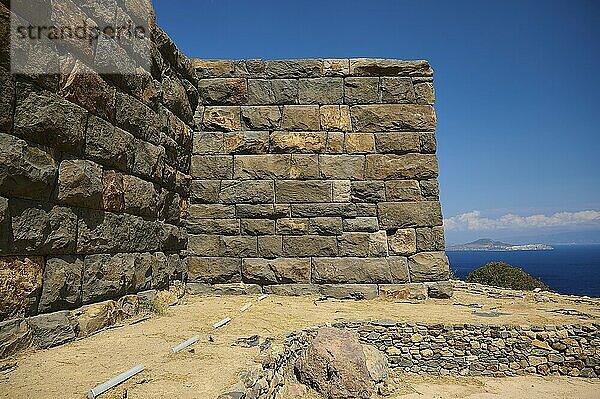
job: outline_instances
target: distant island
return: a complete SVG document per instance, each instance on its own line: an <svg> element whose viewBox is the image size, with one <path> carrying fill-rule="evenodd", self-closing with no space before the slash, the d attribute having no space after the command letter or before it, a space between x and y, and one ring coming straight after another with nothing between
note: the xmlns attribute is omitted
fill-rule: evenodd
<svg viewBox="0 0 600 399"><path fill-rule="evenodd" d="M487 238L479 239L475 241L461 245L447 246L445 250L454 251L529 251L533 250L537 251L544 250L553 250L553 247L545 244L531 244L517 245L505 243Z"/></svg>

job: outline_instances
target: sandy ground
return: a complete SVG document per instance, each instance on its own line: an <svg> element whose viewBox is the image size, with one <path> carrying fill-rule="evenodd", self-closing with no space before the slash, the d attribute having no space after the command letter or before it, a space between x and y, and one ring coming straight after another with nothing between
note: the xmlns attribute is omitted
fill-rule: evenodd
<svg viewBox="0 0 600 399"><path fill-rule="evenodd" d="M257 334L275 339L275 345L289 332L300 328L343 320L386 320L455 323L474 322L496 324L590 323L600 321L600 300L589 300L581 304L557 295L554 302L536 302L532 293L523 298L507 298L493 299L459 290L451 300L429 300L418 303L388 301L381 299L362 301L315 301L315 297L292 298L271 296L258 303L255 297L234 296L212 297L186 297L183 304L169 308L165 315L157 316L140 323L103 331L91 337L47 350L29 351L0 363L18 362L18 369L0 377L0 398L84 398L88 389L137 364L144 363L146 370L100 398L123 398L125 389L129 398L214 398L238 381L237 372L252 365L259 348L243 348L231 345L239 338ZM530 397L600 398L600 382L576 378L559 378L519 377L498 379L488 378L436 378L424 376L402 376L407 386L395 397L408 398L520 398L525 393ZM185 351L175 354L168 353L170 348L196 334L201 336L192 353ZM233 318L229 324L215 331L210 326L225 317ZM473 314L474 310L481 312L500 312L509 314L491 318ZM240 314L239 309L247 302L254 303L250 310ZM575 311L574 316L550 311L558 309ZM472 309L468 304L478 304L482 308ZM207 341L210 333L214 338L214 342Z"/></svg>

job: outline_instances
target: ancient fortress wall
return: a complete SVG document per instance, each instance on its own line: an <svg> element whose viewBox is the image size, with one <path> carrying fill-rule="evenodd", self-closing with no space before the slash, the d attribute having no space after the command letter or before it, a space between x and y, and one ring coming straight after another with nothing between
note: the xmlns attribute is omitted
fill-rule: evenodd
<svg viewBox="0 0 600 399"><path fill-rule="evenodd" d="M200 99L197 111L191 171L191 203L186 221L189 237L189 281L211 284L241 282L266 286L265 291L281 293L314 292L315 285L362 284L363 292L377 290L377 284L417 283L449 279L449 269L445 251L437 176L433 72L427 62L372 59L308 59L268 61L259 60L229 61L195 60Z"/></svg>
<svg viewBox="0 0 600 399"><path fill-rule="evenodd" d="M151 40L146 40L152 55L152 70L141 69L133 57L127 60L135 74L103 76L96 73L80 59L67 55L40 53L37 48L22 49L31 55L31 62L56 63L62 74L33 76L11 75L8 43L1 44L0 88L0 321L8 320L0 329L18 326L23 317L74 308L152 288L167 288L172 281L185 279L186 265L180 254L187 246L186 232L179 220L188 197L194 109L197 101L196 78L191 63L159 28L153 26ZM93 49L93 62L102 63L108 53L122 51L116 42L106 38ZM10 11L0 3L2 39L9 38ZM67 313L48 315L54 327L68 329ZM69 10L99 22L106 14L96 14L93 9ZM136 9L117 8L116 19L137 18ZM47 319L43 315L32 318L31 325L38 325Z"/></svg>

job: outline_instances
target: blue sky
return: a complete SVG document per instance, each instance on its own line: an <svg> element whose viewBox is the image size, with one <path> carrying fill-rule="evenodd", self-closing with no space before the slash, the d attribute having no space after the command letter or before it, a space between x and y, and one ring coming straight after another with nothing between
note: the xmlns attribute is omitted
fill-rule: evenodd
<svg viewBox="0 0 600 399"><path fill-rule="evenodd" d="M223 59L262 58L373 57L429 60L435 71L438 150L442 207L448 222L446 227L448 242L458 242L483 236L501 239L600 242L600 122L597 117L600 113L600 2L596 1L384 1L330 1L204 0L200 1L154 0L158 22L176 42L181 50L190 57Z"/></svg>

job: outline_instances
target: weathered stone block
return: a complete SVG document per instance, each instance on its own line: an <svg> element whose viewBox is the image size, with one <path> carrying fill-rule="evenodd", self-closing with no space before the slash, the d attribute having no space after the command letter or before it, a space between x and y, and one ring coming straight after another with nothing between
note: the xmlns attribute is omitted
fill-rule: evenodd
<svg viewBox="0 0 600 399"><path fill-rule="evenodd" d="M359 217L355 218L343 219L343 231L348 232L375 232L379 231L378 221L377 217Z"/></svg>
<svg viewBox="0 0 600 399"><path fill-rule="evenodd" d="M210 283L212 284L219 283L226 283L241 282L241 260L238 258L200 257L188 257L188 277L190 281Z"/></svg>
<svg viewBox="0 0 600 399"><path fill-rule="evenodd" d="M212 106L210 107L205 107L202 124L204 129L208 131L214 130L219 131L237 131L241 130L240 107L232 106Z"/></svg>
<svg viewBox="0 0 600 399"><path fill-rule="evenodd" d="M310 259L280 258L275 259L244 259L242 262L242 275L244 282L254 283L262 285L289 283L308 283L310 278L311 263Z"/></svg>
<svg viewBox="0 0 600 399"><path fill-rule="evenodd" d="M338 243L339 256L358 257L384 257L388 255L387 240L386 231L379 231L374 233L358 232L345 232L341 235L337 237Z"/></svg>
<svg viewBox="0 0 600 399"><path fill-rule="evenodd" d="M266 61L265 73L268 78L295 78L318 77L322 74L323 66L322 60L316 59L296 59L294 60L270 60Z"/></svg>
<svg viewBox="0 0 600 399"><path fill-rule="evenodd" d="M418 201L422 199L419 184L416 180L390 180L385 182L385 189L386 197L387 201Z"/></svg>
<svg viewBox="0 0 600 399"><path fill-rule="evenodd" d="M345 148L347 153L352 154L367 153L371 153L375 152L375 141L373 133L346 133L345 138Z"/></svg>
<svg viewBox="0 0 600 399"><path fill-rule="evenodd" d="M45 312L66 309L71 309L75 307L80 303L81 297L81 290L83 271L83 259L72 256L66 256L58 258L49 258L44 269L42 292L39 305L39 312Z"/></svg>
<svg viewBox="0 0 600 399"><path fill-rule="evenodd" d="M275 152L321 152L325 148L326 136L326 132L283 132L278 131L271 133L270 138L272 150Z"/></svg>
<svg viewBox="0 0 600 399"><path fill-rule="evenodd" d="M323 59L323 74L326 76L346 76L349 72L349 59Z"/></svg>
<svg viewBox="0 0 600 399"><path fill-rule="evenodd" d="M315 179L319 178L318 154L291 154L290 167L289 174L289 178L294 179Z"/></svg>
<svg viewBox="0 0 600 399"><path fill-rule="evenodd" d="M292 217L322 217L329 216L352 217L357 217L357 209L356 204L350 203L316 203L314 204L293 204L291 214Z"/></svg>
<svg viewBox="0 0 600 399"><path fill-rule="evenodd" d="M351 181L351 195L352 201L357 202L380 202L385 200L385 187L383 181Z"/></svg>
<svg viewBox="0 0 600 399"><path fill-rule="evenodd" d="M403 256L389 256L387 259L392 277L393 283L404 283L409 282L408 258Z"/></svg>
<svg viewBox="0 0 600 399"><path fill-rule="evenodd" d="M278 79L274 80L260 79L248 79L248 104L267 105L278 104L276 105L287 104L298 104L298 80L294 79Z"/></svg>
<svg viewBox="0 0 600 399"><path fill-rule="evenodd" d="M303 79L299 79L298 92L298 100L299 104L339 104L343 103L344 91L343 78L331 77L321 77L323 78Z"/></svg>
<svg viewBox="0 0 600 399"><path fill-rule="evenodd" d="M351 202L351 180L332 180L332 198L333 202Z"/></svg>
<svg viewBox="0 0 600 399"><path fill-rule="evenodd" d="M106 254L99 254L95 255L89 255L85 257L83 266L84 270L82 284L82 302L85 304L122 296L128 293L135 292L137 286L144 286L140 282L136 281L136 263L134 254L118 254L114 255Z"/></svg>
<svg viewBox="0 0 600 399"><path fill-rule="evenodd" d="M356 76L433 76L433 71L428 62L424 60L407 61L392 59L379 59L359 58L357 59L350 59L350 74Z"/></svg>
<svg viewBox="0 0 600 399"><path fill-rule="evenodd" d="M222 218L235 218L235 205L217 204L193 204L188 207L188 219L191 220L201 219Z"/></svg>
<svg viewBox="0 0 600 399"><path fill-rule="evenodd" d="M120 321L125 317L125 313L121 308L118 303L112 300L102 302L84 306L70 313L70 316L75 319L78 325L78 337L87 337L102 329L113 325ZM132 298L137 298L137 296L132 296Z"/></svg>
<svg viewBox="0 0 600 399"><path fill-rule="evenodd" d="M275 234L275 221L268 219L242 219L240 222L241 232L242 234L255 235L268 235Z"/></svg>
<svg viewBox="0 0 600 399"><path fill-rule="evenodd" d="M348 77L344 79L345 88L344 86L344 103L349 105L360 104L370 104L379 102L379 77Z"/></svg>
<svg viewBox="0 0 600 399"><path fill-rule="evenodd" d="M73 154L81 154L84 143L84 133L87 115L83 109L60 97L55 94L35 89L27 84L17 83L17 97L14 121L14 134L25 139L61 150Z"/></svg>
<svg viewBox="0 0 600 399"><path fill-rule="evenodd" d="M26 320L19 318L0 322L0 358L5 358L11 355L29 347L32 339L31 335L31 331L26 321Z"/></svg>
<svg viewBox="0 0 600 399"><path fill-rule="evenodd" d="M225 133L223 139L223 152L233 154L263 154L269 151L269 131L243 131L241 132L235 132Z"/></svg>
<svg viewBox="0 0 600 399"><path fill-rule="evenodd" d="M192 155L191 173L195 179L231 179L233 175L233 157L226 155Z"/></svg>
<svg viewBox="0 0 600 399"><path fill-rule="evenodd" d="M309 227L308 234L327 235L337 235L342 234L342 218L338 217L318 217L309 219Z"/></svg>
<svg viewBox="0 0 600 399"><path fill-rule="evenodd" d="M305 218L281 218L276 220L276 230L277 234L288 235L303 235L308 234L309 230L309 220Z"/></svg>
<svg viewBox="0 0 600 399"><path fill-rule="evenodd" d="M134 227L128 224L133 222L134 218L127 215L118 215L110 212L94 211L81 212L81 214L78 222L77 251L79 253L110 252L116 252L120 250L128 250L130 242L129 229ZM148 231L143 233L146 234L152 233Z"/></svg>
<svg viewBox="0 0 600 399"><path fill-rule="evenodd" d="M448 281L441 281L439 282L427 283L428 294L430 298L443 299L447 299L452 297L453 293L453 286L452 282Z"/></svg>
<svg viewBox="0 0 600 399"><path fill-rule="evenodd" d="M415 229L398 229L392 234L388 235L390 253L394 255L411 255L417 252L416 240L416 236Z"/></svg>
<svg viewBox="0 0 600 399"><path fill-rule="evenodd" d="M383 103L411 103L415 102L415 91L413 87L412 80L410 77L382 77L380 82L381 98Z"/></svg>
<svg viewBox="0 0 600 399"><path fill-rule="evenodd" d="M411 282L419 282L430 281L447 280L449 277L449 262L445 252L440 251L438 252L421 252L409 257L409 269Z"/></svg>
<svg viewBox="0 0 600 399"><path fill-rule="evenodd" d="M432 106L426 105L400 104L384 104L380 105L355 105L350 108L353 131L366 132L373 132L391 130L434 130L437 122L435 112Z"/></svg>
<svg viewBox="0 0 600 399"><path fill-rule="evenodd" d="M161 181L165 162L165 151L164 147L155 145L142 140L136 139L134 143L134 162L132 170L135 174L142 176L156 182Z"/></svg>
<svg viewBox="0 0 600 399"><path fill-rule="evenodd" d="M240 78L216 78L212 79L200 79L198 82L198 87L200 102L206 105L238 105L246 103L248 96L248 91L246 79Z"/></svg>
<svg viewBox="0 0 600 399"><path fill-rule="evenodd" d="M419 283L409 284L390 284L380 285L379 289L380 291L380 296L385 299L397 301L402 300L426 300L428 295L427 288L424 284Z"/></svg>
<svg viewBox="0 0 600 399"><path fill-rule="evenodd" d="M24 201L10 200L10 211L12 219L13 243L14 248L20 253L49 254L55 254L74 253L76 241L77 217L70 208L58 206L44 205Z"/></svg>
<svg viewBox="0 0 600 399"><path fill-rule="evenodd" d="M318 131L320 127L320 122L319 105L283 105L283 111L281 127L283 130L300 131Z"/></svg>
<svg viewBox="0 0 600 399"><path fill-rule="evenodd" d="M421 132L419 136L420 144L420 151L423 153L435 154L437 146L435 134L434 132Z"/></svg>
<svg viewBox="0 0 600 399"><path fill-rule="evenodd" d="M123 175L124 208L125 212L151 217L156 217L158 209L158 194L153 184L134 176L128 175Z"/></svg>
<svg viewBox="0 0 600 399"><path fill-rule="evenodd" d="M378 204L378 209L380 220L380 224L383 228L387 229L411 227L423 227L438 226L442 225L442 219L441 210L439 202L431 201L420 201L416 202L386 202Z"/></svg>
<svg viewBox="0 0 600 399"><path fill-rule="evenodd" d="M239 219L200 219L196 220L186 220L186 226L189 233L194 234L217 234L236 235L240 233L240 226Z"/></svg>
<svg viewBox="0 0 600 399"><path fill-rule="evenodd" d="M320 173L322 178L331 179L344 179L359 180L364 178L365 162L365 157L361 155L344 155L319 155L319 161Z"/></svg>
<svg viewBox="0 0 600 399"><path fill-rule="evenodd" d="M288 154L270 154L266 155L238 155L234 156L234 179L284 179L289 177L290 171L291 156Z"/></svg>
<svg viewBox="0 0 600 399"><path fill-rule="evenodd" d="M44 260L40 257L12 257L0 257L0 320L4 320L9 318L29 316L36 313L39 297L42 287L42 277L44 265Z"/></svg>
<svg viewBox="0 0 600 399"><path fill-rule="evenodd" d="M188 251L195 255L202 256L213 256L219 253L221 240L221 236L214 234L193 234L189 236L188 243Z"/></svg>
<svg viewBox="0 0 600 399"><path fill-rule="evenodd" d="M386 258L358 258L346 257L344 258L313 258L312 281L319 284L334 284L339 283L350 284L389 283L392 279Z"/></svg>
<svg viewBox="0 0 600 399"><path fill-rule="evenodd" d="M359 217L374 217L378 216L377 213L377 204L371 203L359 203L357 204L356 205L356 216Z"/></svg>
<svg viewBox="0 0 600 399"><path fill-rule="evenodd" d="M5 195L33 199L48 200L53 190L58 168L52 154L45 149L28 143L11 135L0 133L0 192Z"/></svg>
<svg viewBox="0 0 600 399"><path fill-rule="evenodd" d="M221 239L219 255L227 257L257 257L257 236L222 236Z"/></svg>
<svg viewBox="0 0 600 399"><path fill-rule="evenodd" d="M340 132L327 132L327 138L326 149L325 153L335 154L344 153L344 133Z"/></svg>
<svg viewBox="0 0 600 399"><path fill-rule="evenodd" d="M184 122L191 123L193 120L193 114L187 94L183 85L179 79L175 77L165 76L161 81L163 101L167 108L169 109L181 118Z"/></svg>
<svg viewBox="0 0 600 399"><path fill-rule="evenodd" d="M331 182L320 180L279 180L275 182L275 194L276 202L283 203L299 203L307 202L311 203L316 202L332 202L332 186Z"/></svg>
<svg viewBox="0 0 600 399"><path fill-rule="evenodd" d="M114 126L100 118L90 114L88 121L86 133L85 155L92 160L107 166L114 167L123 171L129 171L133 166L133 155L134 137L129 133L119 128L115 128Z"/></svg>
<svg viewBox="0 0 600 399"><path fill-rule="evenodd" d="M271 235L269 236L258 236L258 256L265 258L277 258L283 256L282 236Z"/></svg>
<svg viewBox="0 0 600 399"><path fill-rule="evenodd" d="M315 295L319 294L319 286L311 284L275 284L273 285L268 285L263 287L263 293L280 296L294 296Z"/></svg>
<svg viewBox="0 0 600 399"><path fill-rule="evenodd" d="M437 226L430 228L420 228L416 229L416 242L418 252L425 251L443 251L445 248L444 230L442 226Z"/></svg>
<svg viewBox="0 0 600 399"><path fill-rule="evenodd" d="M190 196L192 201L202 203L213 203L218 201L218 197L220 188L220 180L192 180L190 188Z"/></svg>
<svg viewBox="0 0 600 399"><path fill-rule="evenodd" d="M241 108L241 115L243 123L247 130L268 130L273 131L279 128L282 116L281 109L277 106L247 106Z"/></svg>
<svg viewBox="0 0 600 399"><path fill-rule="evenodd" d="M408 154L404 155L372 154L367 154L366 158L365 175L367 179L377 179L381 180L396 179L428 179L437 177L438 173L438 164L435 155L427 154Z"/></svg>
<svg viewBox="0 0 600 399"><path fill-rule="evenodd" d="M324 105L319 108L321 130L334 131L350 131L351 129L350 113L348 105Z"/></svg>
<svg viewBox="0 0 600 399"><path fill-rule="evenodd" d="M376 298L378 295L378 286L375 284L326 284L319 286L319 291L322 296L338 299L351 299L355 300L372 299Z"/></svg>
<svg viewBox="0 0 600 399"><path fill-rule="evenodd" d="M65 160L61 162L59 169L58 188L58 200L67 204L88 208L102 208L103 197L102 167L94 162L85 160Z"/></svg>
<svg viewBox="0 0 600 399"><path fill-rule="evenodd" d="M377 151L381 153L394 153L403 154L413 152L420 152L421 146L420 137L421 133L413 132L378 132L374 134L375 136L375 143Z"/></svg>
<svg viewBox="0 0 600 399"><path fill-rule="evenodd" d="M221 189L219 195L219 200L224 203L228 204L245 203L266 203L273 202L275 195L275 193L272 180L250 180L234 181L223 180L221 183Z"/></svg>
<svg viewBox="0 0 600 399"><path fill-rule="evenodd" d="M433 83L429 82L419 82L414 84L415 95L416 97L416 102L420 104L428 104L433 105L435 101L435 94L434 90Z"/></svg>
<svg viewBox="0 0 600 399"><path fill-rule="evenodd" d="M273 219L285 217L289 217L290 215L289 205L281 204L236 204L236 216L239 218L268 218Z"/></svg>
<svg viewBox="0 0 600 399"><path fill-rule="evenodd" d="M44 349L60 345L72 341L76 338L76 323L68 318L68 311L62 311L53 313L40 315L29 318L27 322L31 330L33 346Z"/></svg>
<svg viewBox="0 0 600 399"><path fill-rule="evenodd" d="M224 136L222 132L193 132L193 154L218 154L223 152L223 138Z"/></svg>
<svg viewBox="0 0 600 399"><path fill-rule="evenodd" d="M160 136L161 124L160 116L145 104L131 96L118 92L116 94L116 124L121 128L131 133L137 137L151 142L157 144Z"/></svg>
<svg viewBox="0 0 600 399"><path fill-rule="evenodd" d="M431 200L439 200L439 188L438 183L436 179L431 179L429 180L421 180L419 183L421 188L421 192L424 198Z"/></svg>
<svg viewBox="0 0 600 399"><path fill-rule="evenodd" d="M300 257L323 256L337 256L338 252L336 238L331 236L304 235L306 236L283 236L283 252L286 257Z"/></svg>
<svg viewBox="0 0 600 399"><path fill-rule="evenodd" d="M197 74L199 78L224 77L232 77L234 73L234 61L226 60L213 60L197 59L193 59L193 65Z"/></svg>

